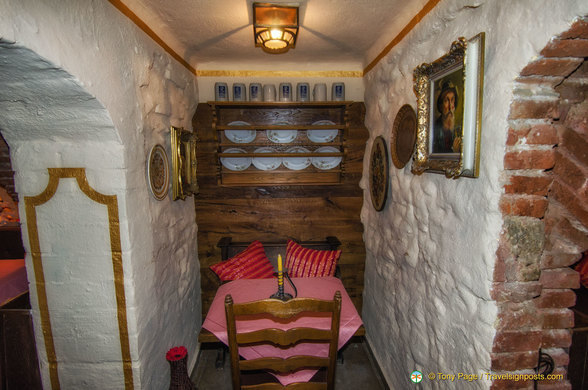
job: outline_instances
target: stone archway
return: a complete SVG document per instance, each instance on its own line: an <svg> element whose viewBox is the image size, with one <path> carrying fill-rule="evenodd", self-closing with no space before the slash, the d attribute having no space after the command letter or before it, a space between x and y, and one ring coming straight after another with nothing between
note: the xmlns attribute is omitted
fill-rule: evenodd
<svg viewBox="0 0 588 390"><path fill-rule="evenodd" d="M25 261L29 283L37 349L44 388L133 388L133 374L124 291L119 288L124 279L122 268L119 222L116 188L125 186L124 176L112 174L124 168L124 158L119 135L105 107L70 74L26 47L0 38L0 113L0 131L9 147L21 212L20 219L27 255ZM97 380L91 377L98 372L109 380Z"/></svg>
<svg viewBox="0 0 588 390"><path fill-rule="evenodd" d="M566 378L574 318L571 309L575 302L574 288L579 288L579 275L568 266L575 263L588 248L588 104L586 98L588 94L588 19L584 17L576 21L568 31L553 38L541 52L541 56L527 65L517 79L509 116L509 130L504 161L505 176L504 191L500 204L504 219L494 275L493 297L499 309L496 334L491 355L493 373L507 375L493 380L492 389L533 387L533 379L515 380L507 376L521 373L533 374L538 362L540 350L554 358L554 374L561 374L563 378L539 382L539 387L549 385L551 389L569 389L571 385Z"/></svg>

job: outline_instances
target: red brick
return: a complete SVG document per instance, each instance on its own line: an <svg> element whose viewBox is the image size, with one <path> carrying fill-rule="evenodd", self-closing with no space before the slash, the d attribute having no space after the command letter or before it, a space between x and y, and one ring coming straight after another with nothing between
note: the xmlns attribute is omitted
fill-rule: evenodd
<svg viewBox="0 0 588 390"><path fill-rule="evenodd" d="M574 325L574 314L572 310L568 309L542 309L541 311L543 319L543 329L563 329L572 328Z"/></svg>
<svg viewBox="0 0 588 390"><path fill-rule="evenodd" d="M528 369L535 368L537 364L539 352L537 351L514 352L500 353L491 353L491 369L499 371L514 371L522 369Z"/></svg>
<svg viewBox="0 0 588 390"><path fill-rule="evenodd" d="M516 100L511 103L509 119L555 119L559 118L559 101L553 100L546 101L544 100Z"/></svg>
<svg viewBox="0 0 588 390"><path fill-rule="evenodd" d="M550 189L550 196L552 199L557 201L565 208L584 226L588 226L588 211L586 208L588 205L583 197L582 199L567 186L558 180L554 180Z"/></svg>
<svg viewBox="0 0 588 390"><path fill-rule="evenodd" d="M537 383L537 390L572 390L572 387L569 381L563 379L562 382L558 382L554 383L550 381L542 381ZM565 375L564 373L564 377L565 379Z"/></svg>
<svg viewBox="0 0 588 390"><path fill-rule="evenodd" d="M558 268L571 265L577 262L580 258L580 254L578 253L573 254L556 252L543 252L541 260L541 268L544 269Z"/></svg>
<svg viewBox="0 0 588 390"><path fill-rule="evenodd" d="M543 332L541 348L551 348L555 347L566 348L570 346L572 341L572 331L568 329L552 329L548 330L544 330Z"/></svg>
<svg viewBox="0 0 588 390"><path fill-rule="evenodd" d="M588 39L588 19L582 18L576 21L572 24L571 28L559 36L562 39L572 39L579 38Z"/></svg>
<svg viewBox="0 0 588 390"><path fill-rule="evenodd" d="M559 151L563 154L568 154L579 162L582 166L588 166L588 140L586 136L578 133L569 127L562 127L560 137L561 141L559 145Z"/></svg>
<svg viewBox="0 0 588 390"><path fill-rule="evenodd" d="M534 84L538 86L546 87L551 87L553 88L562 83L566 79L562 76L520 76L515 80L519 83L528 84Z"/></svg>
<svg viewBox="0 0 588 390"><path fill-rule="evenodd" d="M524 194L546 196L553 178L546 176L510 176L509 183L504 186L505 192L507 194Z"/></svg>
<svg viewBox="0 0 588 390"><path fill-rule="evenodd" d="M568 156L561 154L560 147L555 150L555 161L553 173L561 181L569 186L574 190L578 190L582 188L586 181L588 167L579 166L576 162L569 159Z"/></svg>
<svg viewBox="0 0 588 390"><path fill-rule="evenodd" d="M521 72L522 76L540 75L549 76L563 76L565 77L572 73L583 61L583 59L577 58L568 58L564 59L554 58L542 58L528 64Z"/></svg>
<svg viewBox="0 0 588 390"><path fill-rule="evenodd" d="M537 300L537 308L566 308L574 306L576 302L576 295L573 290L565 289L543 289L541 296Z"/></svg>
<svg viewBox="0 0 588 390"><path fill-rule="evenodd" d="M588 248L588 236L584 230L579 230L575 227L581 224L572 217L567 212L561 211L559 215L556 214L557 211L552 211L555 209L559 211L561 206L557 207L555 202L548 206L545 219L546 223L546 227L549 226L546 230L546 237L547 235L549 240L551 235L559 237L564 237L569 241L579 247L581 252Z"/></svg>
<svg viewBox="0 0 588 390"><path fill-rule="evenodd" d="M530 380L522 381L524 380L518 380L496 379L492 381L491 390L534 390L534 382ZM496 372L493 374L510 374L507 372ZM515 373L509 373L514 375L521 373L517 372L513 372ZM485 375L483 379L486 379Z"/></svg>
<svg viewBox="0 0 588 390"><path fill-rule="evenodd" d="M548 200L544 197L532 195L503 195L500 200L499 206L501 211L504 215L521 216L527 216L537 218L542 218L544 215L548 205Z"/></svg>
<svg viewBox="0 0 588 390"><path fill-rule="evenodd" d="M565 78L565 81L555 87L554 89L559 95L561 100L565 102L560 101L560 109L562 104L571 105L583 102L585 100L587 93L584 81L579 81L574 78L576 77ZM578 71L574 72L573 76L576 76L579 70L583 70L584 66L582 66ZM562 122L567 115L560 115Z"/></svg>
<svg viewBox="0 0 588 390"><path fill-rule="evenodd" d="M541 345L542 335L541 331L535 330L537 331L500 331L496 333L493 344L492 352L498 353L505 352L514 352L533 351L538 350Z"/></svg>
<svg viewBox="0 0 588 390"><path fill-rule="evenodd" d="M550 149L551 150L534 150L510 151L505 154L504 161L504 168L509 170L534 169L542 169L540 170L550 169L554 166L555 160L555 156L554 151Z"/></svg>
<svg viewBox="0 0 588 390"><path fill-rule="evenodd" d="M565 268L543 270L540 277L539 281L542 285L543 288L554 289L564 289L568 288L575 289L580 287L580 282L579 273L567 267Z"/></svg>
<svg viewBox="0 0 588 390"><path fill-rule="evenodd" d="M542 325L542 320L539 314L534 301L527 301L525 302L498 302L499 311L497 317L497 322L496 327L497 331L522 330L540 330Z"/></svg>
<svg viewBox="0 0 588 390"><path fill-rule="evenodd" d="M511 302L523 302L534 298L540 295L542 286L539 282L515 282L511 283L494 283L491 292L492 299L498 302L508 301Z"/></svg>
<svg viewBox="0 0 588 390"><path fill-rule="evenodd" d="M547 46L542 50L540 54L545 57L588 57L588 39L577 39L571 40L563 39L554 39L549 42Z"/></svg>
<svg viewBox="0 0 588 390"><path fill-rule="evenodd" d="M559 139L556 129L553 125L543 124L539 124L541 125L536 125L531 128L527 137L527 144L532 145L554 145L558 143Z"/></svg>

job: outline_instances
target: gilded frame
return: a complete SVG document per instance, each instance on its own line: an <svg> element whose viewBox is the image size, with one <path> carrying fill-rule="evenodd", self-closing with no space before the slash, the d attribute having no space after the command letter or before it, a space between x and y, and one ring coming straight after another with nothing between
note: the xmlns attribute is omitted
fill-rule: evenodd
<svg viewBox="0 0 588 390"><path fill-rule="evenodd" d="M448 53L432 63L424 63L414 69L414 91L417 97L417 144L412 166L412 172L419 175L426 171L445 174L447 178L458 178L462 176L476 178L479 173L482 99L483 85L484 46L484 34L483 32L468 40L462 37L453 42ZM452 114L443 116L442 111L447 111L445 104L451 96L451 103L447 103L455 108ZM442 125L443 119L449 117L453 130L444 130L447 126Z"/></svg>
<svg viewBox="0 0 588 390"><path fill-rule="evenodd" d="M198 193L199 189L197 182L196 135L182 128L171 126L172 173L172 186L173 200L183 200L187 197Z"/></svg>

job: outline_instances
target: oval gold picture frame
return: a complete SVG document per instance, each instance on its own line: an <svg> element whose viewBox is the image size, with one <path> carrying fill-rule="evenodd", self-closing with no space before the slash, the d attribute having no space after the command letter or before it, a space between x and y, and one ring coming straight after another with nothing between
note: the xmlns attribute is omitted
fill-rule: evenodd
<svg viewBox="0 0 588 390"><path fill-rule="evenodd" d="M369 181L370 194L373 206L376 211L380 211L384 208L387 197L389 177L388 156L387 150L384 138L379 136L374 139L371 150L369 168Z"/></svg>
<svg viewBox="0 0 588 390"><path fill-rule="evenodd" d="M415 110L408 104L404 104L397 113L393 126L390 142L390 153L393 164L396 168L401 169L409 162L413 154L417 137L417 119Z"/></svg>
<svg viewBox="0 0 588 390"><path fill-rule="evenodd" d="M147 163L147 173L149 184L149 188L153 196L158 200L163 200L167 195L169 188L170 179L169 174L169 162L165 150L162 145L157 144L151 149Z"/></svg>

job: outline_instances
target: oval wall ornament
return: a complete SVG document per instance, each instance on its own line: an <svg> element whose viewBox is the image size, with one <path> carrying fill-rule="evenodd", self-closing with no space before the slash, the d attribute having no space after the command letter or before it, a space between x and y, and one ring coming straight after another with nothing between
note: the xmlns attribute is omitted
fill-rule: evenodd
<svg viewBox="0 0 588 390"><path fill-rule="evenodd" d="M384 138L379 136L374 139L371 150L369 170L369 185L372 204L376 211L380 211L384 208L387 197L389 176L388 155Z"/></svg>
<svg viewBox="0 0 588 390"><path fill-rule="evenodd" d="M417 132L417 122L416 113L412 107L408 104L404 104L400 109L397 114L393 125L390 143L390 151L392 162L396 168L401 169L406 165L412 156L416 142Z"/></svg>

